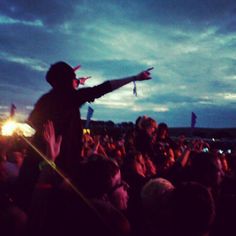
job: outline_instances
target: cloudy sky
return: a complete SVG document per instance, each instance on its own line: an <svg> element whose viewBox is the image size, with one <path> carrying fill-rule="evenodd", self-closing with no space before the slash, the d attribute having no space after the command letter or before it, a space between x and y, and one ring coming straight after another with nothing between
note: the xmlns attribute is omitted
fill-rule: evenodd
<svg viewBox="0 0 236 236"><path fill-rule="evenodd" d="M63 60L74 66L81 64L81 69L77 72L78 76L93 76L87 81L86 86L93 86L107 80L135 74L149 67L154 67L151 81L137 82L138 97L133 96L133 85L129 84L122 88L95 101L91 106L95 110L93 118L97 120L113 120L114 122L133 121L140 115L151 116L159 122L165 122L171 127L190 127L191 111L195 112L197 116L197 127L236 127L236 0L111 0L42 0L38 1L30 0L0 0L0 116L4 117L9 111L10 104L14 103L17 108L17 115L19 119L25 119L39 97L51 88L44 79L48 67L56 61ZM81 108L82 117L86 117L88 103Z"/></svg>

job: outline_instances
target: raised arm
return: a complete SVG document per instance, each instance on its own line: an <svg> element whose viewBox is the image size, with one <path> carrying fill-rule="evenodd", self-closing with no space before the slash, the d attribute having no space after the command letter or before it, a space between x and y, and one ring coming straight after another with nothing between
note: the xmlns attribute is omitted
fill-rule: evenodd
<svg viewBox="0 0 236 236"><path fill-rule="evenodd" d="M150 80L151 79L150 74L151 74L150 72L153 68L154 67L150 68L146 70L141 72L137 75L123 78L120 79L110 80L109 81L111 85L112 90L115 90L131 82L136 81Z"/></svg>
<svg viewBox="0 0 236 236"><path fill-rule="evenodd" d="M44 131L43 133L44 139L47 145L47 156L49 160L54 161L55 161L60 152L61 143L62 139L62 136L55 137L55 131L54 126L52 121L47 121L45 125L44 123Z"/></svg>
<svg viewBox="0 0 236 236"><path fill-rule="evenodd" d="M105 81L105 82L99 85L89 88L90 87L79 89L77 92L78 105L81 105L86 102L92 102L96 99L119 88L131 82L136 81L150 80L151 79L150 72L153 68L148 68L150 69L145 70L134 76L127 77L123 78Z"/></svg>
<svg viewBox="0 0 236 236"><path fill-rule="evenodd" d="M57 185L61 183L61 178L57 173L56 175L55 169L53 165L56 159L60 152L61 143L62 139L62 136L55 137L55 131L54 126L52 121L47 121L44 125L43 132L43 136L45 143L46 141L47 148L46 157L48 161L47 162L43 161L39 164L39 167L41 171L37 182L36 187L35 194L37 195L34 197L38 197L37 194L38 191L50 189L53 186Z"/></svg>

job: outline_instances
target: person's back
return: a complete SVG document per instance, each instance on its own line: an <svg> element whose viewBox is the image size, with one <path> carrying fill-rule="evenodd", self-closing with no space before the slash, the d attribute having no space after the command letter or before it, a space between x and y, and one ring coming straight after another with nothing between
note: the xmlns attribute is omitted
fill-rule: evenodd
<svg viewBox="0 0 236 236"><path fill-rule="evenodd" d="M123 183L121 182L119 168L110 160L102 160L98 159L87 162L78 167L78 176L73 181L77 184L73 185L80 191L79 195L66 185L60 185L45 191L44 189L37 191L32 206L29 221L28 235L30 236L55 234L56 235L72 235L76 233L87 236L96 234L101 235L128 235L130 232L130 226L128 221L121 211L121 209L126 208L127 200L127 192L122 193ZM43 195L43 199L39 197Z"/></svg>
<svg viewBox="0 0 236 236"><path fill-rule="evenodd" d="M176 188L173 192L172 209L173 207L173 220L170 227L171 227L175 235L188 236L205 236L209 235L212 225L215 219L215 204L211 192L203 185L196 182L186 182L176 187Z"/></svg>
<svg viewBox="0 0 236 236"><path fill-rule="evenodd" d="M35 134L34 142L41 150L45 150L45 145L42 139L41 129L42 130L44 125L49 119L53 122L55 127L55 131L57 135L62 135L63 139L60 155L57 160L57 162L60 168L67 172L71 172L70 168L74 167L73 162L80 162L79 158L81 154L82 146L82 126L81 122L79 109L79 105L74 102L76 98L76 91L65 91L51 90L50 92L41 97L37 103L36 102L35 108L30 115L28 119L29 121L38 132Z"/></svg>
<svg viewBox="0 0 236 236"><path fill-rule="evenodd" d="M155 178L150 180L146 183L142 189L141 194L142 205L140 218L143 219L143 223L137 226L143 231L143 235L145 235L145 231L148 235L153 236L159 235L160 236L171 236L171 226L173 219L171 218L172 214L171 207L172 194L175 188L171 182L165 179L161 178Z"/></svg>
<svg viewBox="0 0 236 236"><path fill-rule="evenodd" d="M97 212L92 209L74 192L69 189L59 187L55 187L57 188L52 188L44 201L44 203L37 212L35 207L34 211L35 211L33 215L30 214L27 236L55 235L78 235L89 236L96 235L117 235L104 221Z"/></svg>

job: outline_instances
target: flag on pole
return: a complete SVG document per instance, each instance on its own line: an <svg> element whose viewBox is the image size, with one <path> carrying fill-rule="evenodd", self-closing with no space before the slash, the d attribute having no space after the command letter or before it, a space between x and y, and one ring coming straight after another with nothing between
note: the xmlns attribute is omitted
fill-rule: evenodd
<svg viewBox="0 0 236 236"><path fill-rule="evenodd" d="M196 124L197 116L193 111L191 114L191 128L194 128Z"/></svg>
<svg viewBox="0 0 236 236"><path fill-rule="evenodd" d="M11 104L10 113L10 117L13 118L15 114L16 108L17 107L13 104Z"/></svg>
<svg viewBox="0 0 236 236"><path fill-rule="evenodd" d="M89 127L89 123L94 111L94 109L89 106L88 109L87 114L87 118L85 126L85 128L88 128Z"/></svg>
<svg viewBox="0 0 236 236"><path fill-rule="evenodd" d="M133 85L134 85L133 89L133 93L137 98L137 88L136 83L137 82L133 81Z"/></svg>

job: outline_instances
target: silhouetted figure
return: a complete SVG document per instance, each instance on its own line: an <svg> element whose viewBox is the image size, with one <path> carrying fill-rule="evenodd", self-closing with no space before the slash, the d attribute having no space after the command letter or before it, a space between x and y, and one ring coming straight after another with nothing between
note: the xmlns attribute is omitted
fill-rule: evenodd
<svg viewBox="0 0 236 236"><path fill-rule="evenodd" d="M29 122L36 131L33 142L36 147L43 151L45 150L45 144L42 138L43 125L49 120L53 122L56 134L62 136L61 150L57 162L57 166L64 171L68 175L72 177L75 171L74 169L80 161L80 157L82 148L82 126L79 108L86 102L93 102L95 99L100 97L133 81L139 81L151 79L149 69L138 74L138 75L110 81L107 81L97 86L84 88L76 90L75 82L76 76L74 69L71 66L64 62L60 61L52 65L49 69L46 75L47 82L52 86L52 90L42 96L37 102L29 117ZM34 184L37 178L39 170L38 165L41 160L33 150L25 159L20 175L19 184L19 192L29 193L32 192ZM27 202L26 193L22 199L26 204Z"/></svg>

